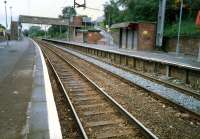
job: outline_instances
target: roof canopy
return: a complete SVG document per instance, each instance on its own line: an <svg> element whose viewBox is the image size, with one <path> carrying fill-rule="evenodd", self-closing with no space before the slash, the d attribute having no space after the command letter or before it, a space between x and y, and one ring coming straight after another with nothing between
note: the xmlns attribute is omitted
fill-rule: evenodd
<svg viewBox="0 0 200 139"><path fill-rule="evenodd" d="M110 27L114 29L117 28L124 28L137 29L138 25L141 24L155 24L155 22L121 22L123 23L114 24Z"/></svg>

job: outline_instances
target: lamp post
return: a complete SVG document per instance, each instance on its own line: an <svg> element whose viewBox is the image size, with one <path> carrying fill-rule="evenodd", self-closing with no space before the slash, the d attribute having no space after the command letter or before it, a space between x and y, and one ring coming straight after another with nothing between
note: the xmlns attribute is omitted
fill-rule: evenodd
<svg viewBox="0 0 200 139"><path fill-rule="evenodd" d="M183 6L183 0L181 0L180 13L179 21L178 34L177 44L176 49L176 55L178 55L180 51L180 36L181 26L182 20Z"/></svg>
<svg viewBox="0 0 200 139"><path fill-rule="evenodd" d="M10 6L10 13L11 23L12 21L12 6Z"/></svg>
<svg viewBox="0 0 200 139"><path fill-rule="evenodd" d="M6 38L6 43L8 47L8 37L7 30L8 26L7 19L7 6L6 8L7 1L5 0L4 2L5 6L5 10L6 22L6 36L5 34Z"/></svg>

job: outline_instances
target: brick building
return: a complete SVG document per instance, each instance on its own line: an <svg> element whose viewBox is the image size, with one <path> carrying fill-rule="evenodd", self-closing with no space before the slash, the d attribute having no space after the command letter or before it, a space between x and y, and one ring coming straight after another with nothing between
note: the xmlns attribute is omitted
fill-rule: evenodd
<svg viewBox="0 0 200 139"><path fill-rule="evenodd" d="M18 22L14 21L12 21L11 24L11 37L10 35L11 39L12 40L18 40L19 31L18 28Z"/></svg>
<svg viewBox="0 0 200 139"><path fill-rule="evenodd" d="M123 22L125 23L114 24L111 26L111 30L112 29L118 30L119 33L118 38L117 37L119 43L118 44L119 48L129 49L138 50L153 50L155 47L155 32L156 27L154 23L142 22Z"/></svg>

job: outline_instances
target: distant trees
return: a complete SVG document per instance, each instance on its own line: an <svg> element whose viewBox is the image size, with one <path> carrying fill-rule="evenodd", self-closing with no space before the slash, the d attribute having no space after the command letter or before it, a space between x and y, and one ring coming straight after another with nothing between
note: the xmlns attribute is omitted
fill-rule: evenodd
<svg viewBox="0 0 200 139"><path fill-rule="evenodd" d="M29 36L31 37L44 36L45 35L45 31L40 28L42 27L36 26L31 26L28 31ZM25 33L27 34L27 30Z"/></svg>
<svg viewBox="0 0 200 139"><path fill-rule="evenodd" d="M60 18L69 19L74 16L76 16L76 14L77 14L75 9L73 7L67 6L68 7L64 7L62 11L62 15L59 16Z"/></svg>
<svg viewBox="0 0 200 139"><path fill-rule="evenodd" d="M2 24L1 25L0 23L0 28L6 29L5 28Z"/></svg>
<svg viewBox="0 0 200 139"><path fill-rule="evenodd" d="M52 37L59 36L60 34L60 30L62 34L63 33L67 31L66 25L64 28L64 26L52 25L48 30L48 34ZM77 14L75 9L72 7L66 6L68 7L64 7L62 11L62 15L59 15L59 18L66 19L70 20L73 16L77 16L75 15Z"/></svg>
<svg viewBox="0 0 200 139"><path fill-rule="evenodd" d="M107 25L110 20L111 23L116 23L126 21L157 21L157 17L159 1L157 0L110 0L110 2L105 4L104 7L105 22ZM172 24L178 20L179 13L180 7L180 0L167 0L166 15L166 23L168 24ZM184 0L183 19L194 19L196 16L198 10L200 10L200 0Z"/></svg>
<svg viewBox="0 0 200 139"><path fill-rule="evenodd" d="M105 22L106 23L110 21L112 23L110 24L126 21L144 21L142 20L149 21L156 21L157 17L158 7L158 0L110 0L110 2L105 4L104 6Z"/></svg>

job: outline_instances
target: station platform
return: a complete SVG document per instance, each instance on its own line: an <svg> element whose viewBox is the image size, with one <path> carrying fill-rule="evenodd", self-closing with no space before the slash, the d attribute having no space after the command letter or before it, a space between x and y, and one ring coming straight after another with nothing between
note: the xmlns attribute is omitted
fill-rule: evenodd
<svg viewBox="0 0 200 139"><path fill-rule="evenodd" d="M96 49L113 53L118 53L124 55L130 56L145 60L158 62L167 64L174 65L181 67L190 69L200 71L200 62L197 61L197 58L191 56L181 55L177 55L173 53L156 52L152 52L138 51L134 50L120 49L114 46L110 46L94 44L89 44L77 42L70 41L54 40L53 41L64 43L86 47ZM51 39L46 39L49 40L53 40Z"/></svg>
<svg viewBox="0 0 200 139"><path fill-rule="evenodd" d="M41 51L39 47L31 39L25 38L20 41L10 41L7 47L5 42L0 42L0 138L10 139L13 138L22 139L20 138L41 139L61 139L62 137L58 116L54 100L51 86L46 65Z"/></svg>
<svg viewBox="0 0 200 139"><path fill-rule="evenodd" d="M44 40L70 49L95 58L115 66L139 74L137 75L145 76L154 80L160 81L164 83L170 84L172 86L179 87L187 91L191 92L191 88L194 92L195 90L195 95L199 95L200 81L200 62L198 62L196 57L188 56L182 54L178 55L170 53L158 52L137 51L124 49L120 49L113 46L99 45L82 43L52 39L42 39Z"/></svg>

